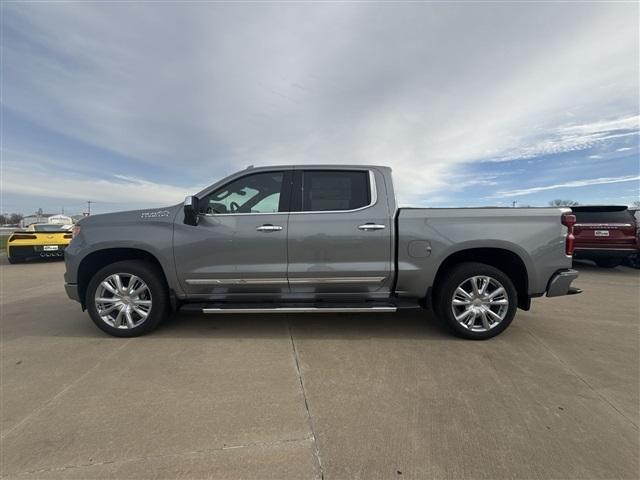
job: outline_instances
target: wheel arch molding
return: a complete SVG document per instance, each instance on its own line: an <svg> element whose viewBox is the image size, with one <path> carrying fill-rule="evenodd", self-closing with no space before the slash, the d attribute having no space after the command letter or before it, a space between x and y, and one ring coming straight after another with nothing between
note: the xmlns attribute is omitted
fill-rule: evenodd
<svg viewBox="0 0 640 480"><path fill-rule="evenodd" d="M509 248L489 246L475 246L468 248L462 248L448 254L440 264L435 275L432 287L436 288L441 281L446 272L456 265L466 262L474 262L483 263L494 267L505 273L512 281L516 289L518 296L518 308L529 311L530 305L529 285L532 272L530 267L520 254Z"/></svg>
<svg viewBox="0 0 640 480"><path fill-rule="evenodd" d="M83 257L78 266L77 277L78 292L83 308L85 308L85 298L88 285L94 274L104 267L116 262L130 260L142 260L154 265L158 269L169 289L172 289L167 272L167 266L160 260L158 255L153 253L146 249L137 247L115 247L103 248L95 250Z"/></svg>

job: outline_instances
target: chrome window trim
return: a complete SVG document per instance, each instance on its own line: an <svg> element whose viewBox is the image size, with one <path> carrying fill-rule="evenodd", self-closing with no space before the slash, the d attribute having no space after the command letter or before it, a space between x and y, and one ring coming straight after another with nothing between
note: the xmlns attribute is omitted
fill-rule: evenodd
<svg viewBox="0 0 640 480"><path fill-rule="evenodd" d="M369 204L365 206L356 209L344 210L309 211L297 211L275 212L236 213L221 213L215 214L199 213L198 216L209 217L249 216L250 215L255 216L264 215L313 214L349 213L361 211L372 207L376 205L378 200L377 191L377 183L375 177L375 172L371 169L361 169L353 168L348 171L365 171L369 173L369 181L371 198ZM340 171L338 170L324 169L322 171ZM205 197L214 192L212 191L206 194ZM272 170L276 172L281 170ZM254 172L258 174L263 172ZM222 185L221 189L226 185Z"/></svg>
<svg viewBox="0 0 640 480"><path fill-rule="evenodd" d="M614 229L620 227L630 227L634 226L630 223L574 223L574 227L578 226L578 227L605 228Z"/></svg>

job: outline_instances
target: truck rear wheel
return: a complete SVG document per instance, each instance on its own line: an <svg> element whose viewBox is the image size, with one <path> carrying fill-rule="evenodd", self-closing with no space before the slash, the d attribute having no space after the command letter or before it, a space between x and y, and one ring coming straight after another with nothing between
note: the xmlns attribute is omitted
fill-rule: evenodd
<svg viewBox="0 0 640 480"><path fill-rule="evenodd" d="M142 335L153 330L168 316L170 309L167 288L161 271L155 266L147 262L138 260L115 262L99 270L91 279L86 292L85 303L93 322L102 330L111 335L121 337L132 337Z"/></svg>
<svg viewBox="0 0 640 480"><path fill-rule="evenodd" d="M469 339L483 340L496 336L506 329L514 318L517 308L517 292L510 278L500 270L487 264L469 262L456 265L450 270L446 272L444 278L436 289L435 297L436 311L441 320L457 335Z"/></svg>

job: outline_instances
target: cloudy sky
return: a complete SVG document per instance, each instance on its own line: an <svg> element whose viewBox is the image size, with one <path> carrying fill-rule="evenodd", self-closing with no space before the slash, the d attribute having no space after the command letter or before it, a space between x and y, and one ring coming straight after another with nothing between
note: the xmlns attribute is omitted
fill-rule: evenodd
<svg viewBox="0 0 640 480"><path fill-rule="evenodd" d="M365 163L392 165L401 203L429 206L544 205L553 198L569 198L585 203L629 203L639 198L639 42L638 3L404 3L255 4L191 3L181 5L140 3L2 3L2 210L27 212L35 210L81 212L90 199L96 212L174 203L202 187L250 164Z"/></svg>

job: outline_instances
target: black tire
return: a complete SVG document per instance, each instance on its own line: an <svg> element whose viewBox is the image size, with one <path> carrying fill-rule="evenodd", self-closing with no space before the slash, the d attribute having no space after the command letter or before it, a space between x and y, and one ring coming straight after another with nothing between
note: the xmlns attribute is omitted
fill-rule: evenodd
<svg viewBox="0 0 640 480"><path fill-rule="evenodd" d="M492 266L481 263L469 262L455 265L443 275L434 293L435 312L442 322L456 335L466 339L479 340L489 339L503 332L512 322L516 313L518 300L516 288L510 278L502 271ZM453 310L453 299L456 289L467 280L476 276L484 276L489 277L500 283L505 291L504 296L508 301L503 319L486 331L475 331L465 327L456 320Z"/></svg>
<svg viewBox="0 0 640 480"><path fill-rule="evenodd" d="M622 263L620 259L612 258L608 258L604 259L601 259L595 260L596 265L601 268L614 268L618 266Z"/></svg>
<svg viewBox="0 0 640 480"><path fill-rule="evenodd" d="M21 258L9 257L8 255L7 260L8 260L10 264L14 265L17 263L24 263L24 260Z"/></svg>
<svg viewBox="0 0 640 480"><path fill-rule="evenodd" d="M111 335L119 337L136 337L153 331L170 314L170 305L168 295L168 289L162 271L156 266L148 262L140 260L127 260L113 263L104 267L94 274L89 283L85 297L85 303L90 316L98 328ZM95 298L95 294L98 287L109 275L118 274L135 275L145 282L150 292L152 303L147 317L142 323L132 328L117 328L106 323L98 313Z"/></svg>
<svg viewBox="0 0 640 480"><path fill-rule="evenodd" d="M635 256L629 258L628 261L629 266L633 268L640 269L640 255L633 255Z"/></svg>

